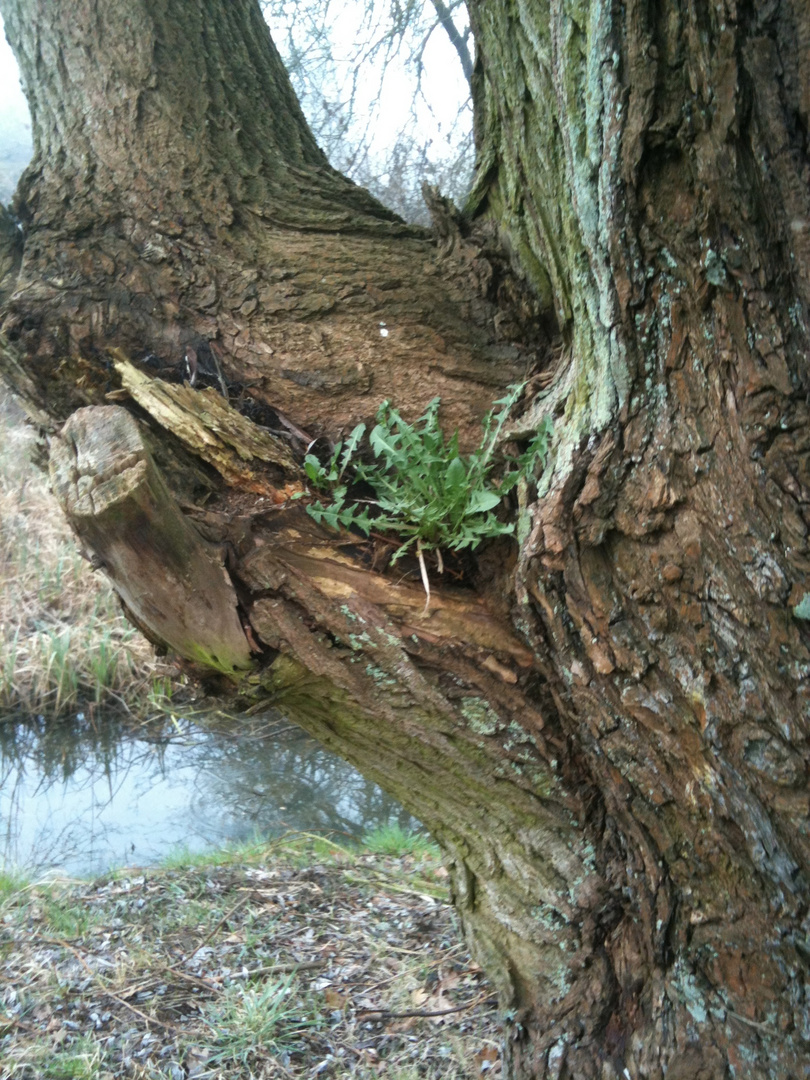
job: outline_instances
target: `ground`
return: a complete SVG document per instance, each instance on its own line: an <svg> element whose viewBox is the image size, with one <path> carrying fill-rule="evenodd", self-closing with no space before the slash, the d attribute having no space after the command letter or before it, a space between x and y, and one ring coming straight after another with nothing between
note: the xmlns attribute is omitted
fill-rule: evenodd
<svg viewBox="0 0 810 1080"><path fill-rule="evenodd" d="M500 1035L492 991L461 943L447 895L445 871L432 844L410 841L398 856L346 847L300 835L222 854L214 861L180 859L178 865L120 872L96 881L28 884L0 876L0 984L4 985L0 1020L0 1075L17 1080L148 1080L339 1077L449 1080L500 1075Z"/></svg>

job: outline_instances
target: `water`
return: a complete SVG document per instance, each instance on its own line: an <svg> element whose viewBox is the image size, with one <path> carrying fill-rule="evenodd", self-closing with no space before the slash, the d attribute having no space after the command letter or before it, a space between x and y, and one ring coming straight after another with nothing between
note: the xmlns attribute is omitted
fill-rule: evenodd
<svg viewBox="0 0 810 1080"><path fill-rule="evenodd" d="M234 721L230 728L176 719L158 729L134 734L104 719L90 723L81 714L69 722L0 722L0 864L31 873L54 869L73 876L99 875L114 867L151 864L180 849L199 852L258 836L269 837L291 830L329 834L338 840L351 839L394 822L406 829L418 829L420 824L375 785L280 716L268 717L245 735L243 722Z"/></svg>

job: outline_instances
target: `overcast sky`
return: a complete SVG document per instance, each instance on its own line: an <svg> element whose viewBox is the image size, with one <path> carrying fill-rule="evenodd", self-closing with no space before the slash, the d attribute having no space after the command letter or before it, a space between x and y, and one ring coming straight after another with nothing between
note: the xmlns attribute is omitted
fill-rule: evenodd
<svg viewBox="0 0 810 1080"><path fill-rule="evenodd" d="M19 82L19 75L16 61L3 32L0 41L0 101L3 115L17 115L22 114L27 120L28 116L27 106ZM4 26L0 15L0 32Z"/></svg>
<svg viewBox="0 0 810 1080"><path fill-rule="evenodd" d="M20 85L18 67L15 58L5 37L2 18L0 16L0 121L4 128L13 123L30 126L30 120L26 100Z"/></svg>

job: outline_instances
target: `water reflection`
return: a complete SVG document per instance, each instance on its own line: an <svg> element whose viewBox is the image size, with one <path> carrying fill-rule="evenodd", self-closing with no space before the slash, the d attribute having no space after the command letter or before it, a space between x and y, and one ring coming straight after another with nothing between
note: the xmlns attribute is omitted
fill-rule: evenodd
<svg viewBox="0 0 810 1080"><path fill-rule="evenodd" d="M0 864L30 871L56 868L73 875L99 874L114 866L154 863L179 846L196 852L256 835L273 836L291 829L353 837L395 821L407 830L419 824L375 785L280 716L267 717L247 734L241 721L227 729L220 723L180 720L134 733L108 721L90 723L81 715L68 722L0 722Z"/></svg>

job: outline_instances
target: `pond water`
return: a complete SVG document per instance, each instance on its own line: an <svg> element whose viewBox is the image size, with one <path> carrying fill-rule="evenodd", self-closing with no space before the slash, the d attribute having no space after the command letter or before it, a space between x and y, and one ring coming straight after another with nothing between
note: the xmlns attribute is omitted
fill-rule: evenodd
<svg viewBox="0 0 810 1080"><path fill-rule="evenodd" d="M404 829L420 829L419 824L382 790L279 715L251 721L249 734L238 720L230 725L175 718L157 730L151 727L134 732L97 716L92 723L81 714L67 722L0 722L0 865L30 873L53 869L74 876L100 875L113 867L151 864L178 850L198 852L251 838L276 836L291 830L327 834L342 842L396 822Z"/></svg>

